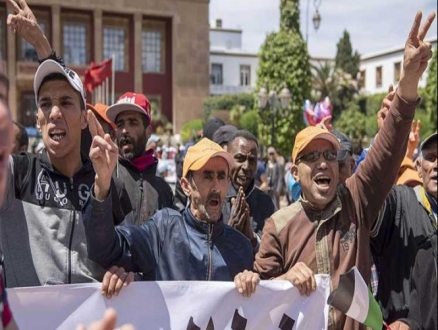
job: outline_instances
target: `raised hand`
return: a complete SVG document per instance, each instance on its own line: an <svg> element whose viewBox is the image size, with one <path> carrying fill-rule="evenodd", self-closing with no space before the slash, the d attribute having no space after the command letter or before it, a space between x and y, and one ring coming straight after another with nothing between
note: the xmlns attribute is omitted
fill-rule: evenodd
<svg viewBox="0 0 438 330"><path fill-rule="evenodd" d="M103 201L107 197L110 187L112 174L117 163L118 155L118 147L111 139L110 134L105 134L102 127L91 110L87 110L87 115L88 125L93 140L91 146L89 155L96 173L95 180L94 192L96 199Z"/></svg>
<svg viewBox="0 0 438 330"><path fill-rule="evenodd" d="M245 196L244 192L242 187L240 187L237 194L236 198L232 198L231 203L231 217L228 224L232 227L242 232L245 226L245 222L249 221L250 217L248 204L246 203Z"/></svg>
<svg viewBox="0 0 438 330"><path fill-rule="evenodd" d="M389 111L392 102L395 96L395 92L392 84L390 84L388 89L388 93L382 102L381 108L378 112L377 114L377 118L378 128L379 130L383 128L383 123Z"/></svg>
<svg viewBox="0 0 438 330"><path fill-rule="evenodd" d="M38 55L41 60L50 56L52 51L51 46L40 27L35 16L27 4L25 0L19 0L18 3L14 0L6 0L8 7L16 14L9 14L7 18L7 24L12 27L12 32L19 35L34 47Z"/></svg>
<svg viewBox="0 0 438 330"><path fill-rule="evenodd" d="M407 150L406 155L408 158L413 159L415 151L419 144L420 140L421 121L419 119L415 124L415 119L412 123L410 135L409 136Z"/></svg>
<svg viewBox="0 0 438 330"><path fill-rule="evenodd" d="M411 102L415 102L418 96L417 92L419 80L426 69L429 61L433 56L432 46L429 42L425 42L424 39L429 29L435 18L435 13L431 13L427 18L424 24L420 27L422 19L422 13L420 10L416 15L405 45L402 77L401 77L399 85L398 94L407 101Z"/></svg>

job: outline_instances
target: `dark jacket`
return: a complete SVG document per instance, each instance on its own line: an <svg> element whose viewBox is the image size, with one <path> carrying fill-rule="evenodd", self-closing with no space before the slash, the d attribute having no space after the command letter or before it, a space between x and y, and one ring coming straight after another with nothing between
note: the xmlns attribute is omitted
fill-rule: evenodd
<svg viewBox="0 0 438 330"><path fill-rule="evenodd" d="M236 274L252 267L253 253L249 240L240 233L223 223L222 219L213 225L197 221L187 207L182 214L169 208L163 209L158 212L148 221L139 227L131 226L120 226L115 229L110 216L111 199L107 198L103 202L99 202L92 196L86 208L84 222L90 259L107 268L116 265L130 271L143 273L144 279L153 280L199 280L232 281Z"/></svg>
<svg viewBox="0 0 438 330"><path fill-rule="evenodd" d="M88 158L82 155L83 166L72 178L68 178L54 168L44 152L37 155L26 153L11 156L9 161L8 186L4 202L0 210L0 240L3 253L6 281L5 285L10 288L15 287L79 283L101 281L105 270L87 258L82 211L89 197L91 188L95 179L95 173L92 164ZM114 189L112 208L108 210L114 225L122 221L125 214L131 211L129 199L119 179Z"/></svg>
<svg viewBox="0 0 438 330"><path fill-rule="evenodd" d="M131 201L133 212L125 220L127 224L139 226L148 220L159 210L167 207L174 208L174 197L171 188L163 178L157 176L156 171L158 162L156 158L154 164L146 168L143 172L139 172L136 167L132 165L130 161L119 157L117 170L115 171L114 175L123 181L127 192Z"/></svg>
<svg viewBox="0 0 438 330"><path fill-rule="evenodd" d="M378 291L376 297L382 308L384 320L389 324L398 319L408 316L410 301L410 284L411 274L419 244L435 231L435 218L422 199L424 195L424 189L421 185L414 188L402 185L394 186L386 200L384 208L380 215L381 221L376 222L381 225L373 229L371 245L378 272Z"/></svg>
<svg viewBox="0 0 438 330"><path fill-rule="evenodd" d="M265 222L272 214L276 211L271 197L266 193L255 187L254 180L245 192L246 201L250 209L250 214L253 230L256 233L261 235ZM228 189L227 196L227 203L225 203L222 210L224 221L228 224L231 214L231 199L237 196L237 191L234 186L230 184Z"/></svg>
<svg viewBox="0 0 438 330"><path fill-rule="evenodd" d="M413 268L411 285L409 317L401 320L409 325L412 330L436 330L438 325L437 318L437 275L437 233L435 232L419 249L415 260L415 264Z"/></svg>

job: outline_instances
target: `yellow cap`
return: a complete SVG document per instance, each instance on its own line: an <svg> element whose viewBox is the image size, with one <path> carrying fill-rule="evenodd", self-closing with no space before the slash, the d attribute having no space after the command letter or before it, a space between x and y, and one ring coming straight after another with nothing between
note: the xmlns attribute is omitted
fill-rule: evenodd
<svg viewBox="0 0 438 330"><path fill-rule="evenodd" d="M336 136L324 129L317 127L313 126L309 126L302 130L298 133L295 139L295 143L292 152L292 160L294 164L298 156L305 148L310 142L316 139L324 139L332 143L333 147L338 151L340 150L340 143Z"/></svg>
<svg viewBox="0 0 438 330"><path fill-rule="evenodd" d="M204 138L188 149L184 160L182 177L186 177L187 173L190 171L196 171L202 168L211 158L216 157L220 157L224 158L227 162L231 169L234 165L234 161L231 155L216 143L212 141L207 138Z"/></svg>
<svg viewBox="0 0 438 330"><path fill-rule="evenodd" d="M396 182L397 185L407 185L412 186L421 185L423 184L422 180L415 169L413 161L409 158L405 157L400 167L399 174L399 176Z"/></svg>

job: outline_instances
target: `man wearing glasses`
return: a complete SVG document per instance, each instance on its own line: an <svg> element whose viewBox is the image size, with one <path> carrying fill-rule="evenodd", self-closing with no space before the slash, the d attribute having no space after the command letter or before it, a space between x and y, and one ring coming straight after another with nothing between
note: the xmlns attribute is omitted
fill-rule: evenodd
<svg viewBox="0 0 438 330"><path fill-rule="evenodd" d="M425 36L436 15L430 14L421 28L422 13L418 11L406 42L404 54L403 73L383 126L367 156L357 172L344 182L340 183L338 156L341 145L337 138L326 130L316 127L308 127L297 134L292 152L293 166L291 170L295 180L301 184L302 190L301 198L293 204L276 212L266 221L259 249L254 265L255 274L248 270L235 276L236 289L247 297L254 291L259 278L287 280L294 284L302 295L309 295L316 290L315 274L329 274L331 278L331 288L337 288L339 281L339 277L356 266L366 282L370 284L371 263L370 240L371 234L379 224L378 215L392 186L396 179L400 165L405 155L410 128L419 99L417 90L420 79L432 55L431 44L423 41ZM328 321L328 329L364 329L363 325L330 307Z"/></svg>

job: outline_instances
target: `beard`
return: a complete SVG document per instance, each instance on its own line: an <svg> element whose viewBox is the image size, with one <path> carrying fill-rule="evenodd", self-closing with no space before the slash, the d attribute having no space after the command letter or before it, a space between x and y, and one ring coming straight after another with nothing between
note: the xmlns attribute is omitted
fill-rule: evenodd
<svg viewBox="0 0 438 330"><path fill-rule="evenodd" d="M119 150L120 155L125 159L129 160L130 161L142 155L145 151L146 143L146 139L144 138L140 138L136 141L135 139L128 135L123 135L118 139L117 143ZM130 145L130 147L126 149L124 149L125 144L126 145Z"/></svg>

